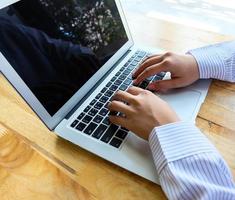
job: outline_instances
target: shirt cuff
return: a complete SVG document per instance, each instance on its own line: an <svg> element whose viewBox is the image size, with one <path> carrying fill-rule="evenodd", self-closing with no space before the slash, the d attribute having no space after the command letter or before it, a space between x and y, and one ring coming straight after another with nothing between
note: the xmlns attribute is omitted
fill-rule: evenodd
<svg viewBox="0 0 235 200"><path fill-rule="evenodd" d="M158 173L159 175L167 163L175 161L190 156L202 153L211 152L217 152L215 148L209 141L200 131L195 125L189 122L181 122L183 121L169 124L154 128L149 137L149 142L150 146Z"/></svg>
<svg viewBox="0 0 235 200"><path fill-rule="evenodd" d="M224 61L223 57L221 56L223 53L219 51L221 50L215 46L209 46L191 50L187 53L190 54L196 59L199 68L200 78L202 79L213 78L223 80L227 79L226 78L226 74L228 70L226 68L226 64Z"/></svg>

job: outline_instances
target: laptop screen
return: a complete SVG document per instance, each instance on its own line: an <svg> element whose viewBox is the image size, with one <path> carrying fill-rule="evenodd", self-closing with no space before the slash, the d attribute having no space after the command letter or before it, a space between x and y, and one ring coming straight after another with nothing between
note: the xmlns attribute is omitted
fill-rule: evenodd
<svg viewBox="0 0 235 200"><path fill-rule="evenodd" d="M123 25L116 5L114 0L47 0L22 0L0 10L0 50L21 78L31 90L45 108L50 115L54 115L112 56L128 41L128 38Z"/></svg>

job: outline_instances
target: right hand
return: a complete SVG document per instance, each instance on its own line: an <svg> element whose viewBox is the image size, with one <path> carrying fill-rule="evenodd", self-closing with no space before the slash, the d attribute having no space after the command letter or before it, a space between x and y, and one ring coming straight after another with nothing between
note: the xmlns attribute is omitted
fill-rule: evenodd
<svg viewBox="0 0 235 200"><path fill-rule="evenodd" d="M186 86L191 84L199 79L199 70L198 65L194 57L190 54L182 55L175 54L175 53L168 52L160 55L154 55L146 59L140 66L133 74L134 84L137 85L150 76L155 75L161 72L171 72L171 80L163 80L154 82L148 85L148 89L155 91L166 91L173 88L178 88Z"/></svg>
<svg viewBox="0 0 235 200"><path fill-rule="evenodd" d="M110 115L109 120L113 123L121 126L126 128L144 139L148 140L150 134L154 127L176 122L180 121L180 119L172 108L163 100L151 92L137 87L131 87L126 91L121 91L116 92L108 106L109 110L122 113L122 115Z"/></svg>

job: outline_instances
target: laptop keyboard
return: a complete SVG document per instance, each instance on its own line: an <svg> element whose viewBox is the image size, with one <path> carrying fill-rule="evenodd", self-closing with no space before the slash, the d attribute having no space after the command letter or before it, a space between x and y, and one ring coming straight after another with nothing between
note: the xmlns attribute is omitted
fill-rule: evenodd
<svg viewBox="0 0 235 200"><path fill-rule="evenodd" d="M83 112L78 115L77 119L74 120L70 126L76 130L83 132L85 134L112 146L118 149L127 136L128 134L128 130L122 127L110 123L108 114L116 115L120 114L115 112L110 113L107 107L112 97L116 91L121 90L126 91L132 84L132 73L135 68L137 68L142 60L145 59L148 54L143 51L137 51L125 64L112 78L94 99L90 103L83 111ZM165 75L165 71L158 74L150 77L143 81L138 87L145 89L151 81L162 80Z"/></svg>

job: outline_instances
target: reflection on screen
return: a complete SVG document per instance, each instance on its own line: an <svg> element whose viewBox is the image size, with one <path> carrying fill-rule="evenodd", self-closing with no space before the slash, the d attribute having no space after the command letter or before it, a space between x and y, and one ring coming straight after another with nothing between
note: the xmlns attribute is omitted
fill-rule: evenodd
<svg viewBox="0 0 235 200"><path fill-rule="evenodd" d="M91 0L87 1L83 0L23 0L10 6L0 10L0 50L23 80L28 86L46 109L50 115L54 115L99 68L127 42L127 36L122 23L114 0Z"/></svg>

